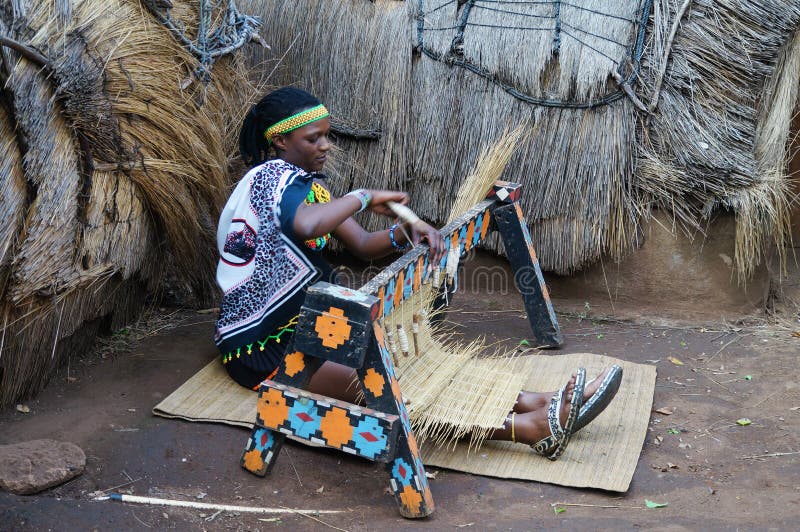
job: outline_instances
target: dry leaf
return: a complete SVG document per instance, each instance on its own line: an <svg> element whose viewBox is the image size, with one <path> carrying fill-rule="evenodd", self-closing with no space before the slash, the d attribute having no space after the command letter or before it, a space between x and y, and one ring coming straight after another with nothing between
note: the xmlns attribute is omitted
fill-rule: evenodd
<svg viewBox="0 0 800 532"><path fill-rule="evenodd" d="M668 357L668 360L674 364L680 366L684 365L684 363L678 359L674 357Z"/></svg>
<svg viewBox="0 0 800 532"><path fill-rule="evenodd" d="M324 489L324 486L322 486L315 491L318 493L323 493Z"/></svg>
<svg viewBox="0 0 800 532"><path fill-rule="evenodd" d="M674 412L674 407L663 407L656 410L654 412L659 413L665 415L672 415Z"/></svg>
<svg viewBox="0 0 800 532"><path fill-rule="evenodd" d="M792 334L793 337L800 338L800 332L796 331L793 331Z"/></svg>

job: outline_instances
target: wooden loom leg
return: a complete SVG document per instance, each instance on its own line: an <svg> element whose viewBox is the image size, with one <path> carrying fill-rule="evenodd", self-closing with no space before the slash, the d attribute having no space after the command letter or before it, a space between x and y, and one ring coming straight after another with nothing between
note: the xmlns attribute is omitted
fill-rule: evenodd
<svg viewBox="0 0 800 532"><path fill-rule="evenodd" d="M515 282L522 295L525 308L538 346L543 347L559 347L564 342L561 333L535 252L525 219L518 202L497 207L491 212L502 238L508 258L514 272Z"/></svg>
<svg viewBox="0 0 800 532"><path fill-rule="evenodd" d="M259 476L265 476L272 468L285 440L285 434L265 428L262 413L269 409L270 396L269 392L270 388L262 384L259 389L256 420L241 460L242 467ZM294 351L292 341L286 356L273 380L278 383L304 389L323 361L316 357L304 355L298 351Z"/></svg>
<svg viewBox="0 0 800 532"><path fill-rule="evenodd" d="M410 426L408 415L394 371L390 353L385 343L382 330L377 321L373 323L374 336L362 367L357 370L364 391L366 404L369 408L382 412L398 415L401 421L401 427L396 446L395 458L386 464L390 476L390 483L402 516L408 518L418 518L430 515L434 510L434 503L416 441Z"/></svg>

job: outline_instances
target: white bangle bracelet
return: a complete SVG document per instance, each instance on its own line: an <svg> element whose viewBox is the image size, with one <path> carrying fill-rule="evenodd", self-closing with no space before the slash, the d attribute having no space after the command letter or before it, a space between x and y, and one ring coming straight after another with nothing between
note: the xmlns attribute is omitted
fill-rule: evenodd
<svg viewBox="0 0 800 532"><path fill-rule="evenodd" d="M361 212L365 210L369 205L372 199L371 194L365 189L361 188L352 191L346 194L347 195L356 197L360 201L361 205L360 209L356 212Z"/></svg>

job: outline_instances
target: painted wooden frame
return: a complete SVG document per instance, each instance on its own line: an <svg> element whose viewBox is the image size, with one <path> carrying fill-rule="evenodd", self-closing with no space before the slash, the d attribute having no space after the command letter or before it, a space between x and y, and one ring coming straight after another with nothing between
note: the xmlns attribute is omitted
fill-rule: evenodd
<svg viewBox="0 0 800 532"><path fill-rule="evenodd" d="M309 287L291 343L276 376L260 384L257 418L241 462L245 469L263 477L273 466L286 436L337 449L372 460L384 462L401 515L410 518L425 517L433 512L434 504L419 451L379 320L389 315L395 306L409 297L429 280L428 247L420 244L405 254L357 290L322 282ZM440 230L448 250L458 247L460 256L474 247L494 228L501 234L537 343L543 347L556 347L562 344L561 334L519 203L520 184L498 181L485 199ZM303 391L311 377L326 359L355 368L364 391L366 408ZM445 267L447 253L439 266Z"/></svg>

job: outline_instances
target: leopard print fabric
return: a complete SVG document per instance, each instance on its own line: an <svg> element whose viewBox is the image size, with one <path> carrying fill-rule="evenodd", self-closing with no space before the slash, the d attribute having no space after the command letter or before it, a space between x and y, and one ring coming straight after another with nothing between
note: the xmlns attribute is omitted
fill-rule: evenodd
<svg viewBox="0 0 800 532"><path fill-rule="evenodd" d="M307 175L300 168L281 160L272 160L252 169L237 186L223 211L218 232L220 260L217 272L217 279L224 292L221 304L215 339L218 345L226 339L260 325L268 319L271 312L302 288L315 274L315 269L309 261L281 231L278 215L280 199L284 191L296 177ZM244 250L251 231L255 237L255 248Z"/></svg>

